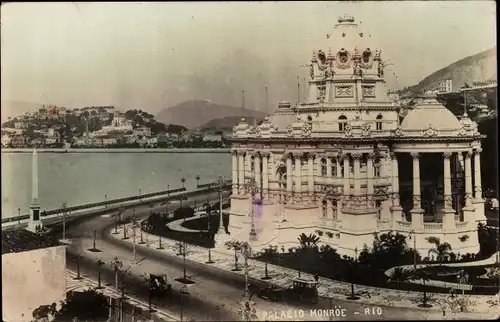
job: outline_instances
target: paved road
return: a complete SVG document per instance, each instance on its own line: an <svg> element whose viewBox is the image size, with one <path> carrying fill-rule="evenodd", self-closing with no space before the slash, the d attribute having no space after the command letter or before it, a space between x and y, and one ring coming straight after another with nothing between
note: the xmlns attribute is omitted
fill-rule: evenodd
<svg viewBox="0 0 500 322"><path fill-rule="evenodd" d="M130 267L126 278L127 290L147 302L148 287L143 277L150 273L162 273L167 275L170 281L174 278L180 277L182 273L182 262L180 258L141 247L137 249L138 258L143 260L138 264L131 263L133 258L131 246L107 235L115 220L111 217L100 216L74 223L68 227L67 236L75 241L68 249L68 268L76 270L76 261L73 255L78 253L85 257L81 261L81 270L87 276L97 277L97 260L102 259L106 264L103 268L103 279L107 283L113 283L114 277L110 264L111 260L116 256L123 261L126 267ZM197 284L189 289L190 296L183 296L183 309L185 316L197 320L235 320L239 318L237 311L244 290L244 280L240 277L227 272L218 271L204 265L187 262L187 273ZM345 308L346 317L326 317L321 314L311 316L311 308L313 312L322 313L330 307L328 301L323 300L316 305L302 305L294 307L283 303L272 303L259 298L253 297L259 311L259 320L352 320L419 319L442 318L442 314L431 313L416 309L387 308L383 307L379 310L373 306L366 306L361 303L335 300L332 308ZM154 303L163 309L179 315L181 300L179 290L180 284L173 282L174 293L172 297L158 300ZM144 218L149 212L151 208L142 206L136 208L135 214L137 218ZM93 230L97 231L96 247L102 251L97 253L88 251L92 246ZM198 204L206 202L207 196L200 196L184 202L193 202L196 198ZM132 210L128 210L121 216L126 217L132 216ZM165 205L151 209L155 211L165 209ZM170 210L179 205L174 204L169 206ZM209 199L215 199L217 195L211 195ZM365 314L368 310L372 314Z"/></svg>

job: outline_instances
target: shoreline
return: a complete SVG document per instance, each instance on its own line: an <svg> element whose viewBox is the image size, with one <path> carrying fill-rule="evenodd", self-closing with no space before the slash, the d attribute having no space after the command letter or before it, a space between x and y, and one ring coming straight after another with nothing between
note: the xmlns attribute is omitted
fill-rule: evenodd
<svg viewBox="0 0 500 322"><path fill-rule="evenodd" d="M35 150L39 153L229 153L231 148L67 148L69 149L61 148L39 148ZM1 154L18 153L32 153L34 148L1 148Z"/></svg>

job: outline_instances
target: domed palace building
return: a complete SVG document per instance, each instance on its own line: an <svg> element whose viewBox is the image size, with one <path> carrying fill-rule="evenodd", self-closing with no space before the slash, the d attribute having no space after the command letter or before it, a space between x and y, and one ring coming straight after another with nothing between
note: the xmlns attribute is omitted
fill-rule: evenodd
<svg viewBox="0 0 500 322"><path fill-rule="evenodd" d="M381 52L370 43L371 37L362 31L353 17L345 16L340 18L322 48L313 49L310 65L307 98L293 106L288 102L280 102L277 110L257 126L250 126L244 119L235 127L230 141L232 146L232 185L230 230L232 239L251 241L254 249L261 249L270 245L287 248L298 246L298 237L301 233L321 235L320 244L328 244L342 254L354 256L366 245L371 248L375 233L394 231L409 237L409 248L414 244L424 258L433 246L425 238L437 237L451 245L453 253L478 253L477 223L486 221L481 190L480 159L482 135L478 131L478 126L465 115L459 120L433 97L427 96L400 122L397 106L390 102L384 79L384 65Z"/></svg>

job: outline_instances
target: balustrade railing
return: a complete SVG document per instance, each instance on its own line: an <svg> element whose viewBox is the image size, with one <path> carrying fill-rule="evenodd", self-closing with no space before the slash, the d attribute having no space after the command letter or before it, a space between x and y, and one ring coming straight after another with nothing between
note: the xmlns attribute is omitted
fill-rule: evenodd
<svg viewBox="0 0 500 322"><path fill-rule="evenodd" d="M411 228L411 222L396 221L397 226L403 228Z"/></svg>
<svg viewBox="0 0 500 322"><path fill-rule="evenodd" d="M427 230L439 230L443 228L443 224L441 223L424 223L424 229Z"/></svg>
<svg viewBox="0 0 500 322"><path fill-rule="evenodd" d="M463 228L467 227L468 223L469 222L455 222L456 229L457 228Z"/></svg>

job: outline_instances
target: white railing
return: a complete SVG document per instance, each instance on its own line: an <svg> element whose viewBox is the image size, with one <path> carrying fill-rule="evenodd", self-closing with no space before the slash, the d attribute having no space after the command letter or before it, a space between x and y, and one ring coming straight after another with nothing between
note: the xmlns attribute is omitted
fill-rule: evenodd
<svg viewBox="0 0 500 322"><path fill-rule="evenodd" d="M398 227L405 228L411 228L411 222L409 222L397 221L396 223Z"/></svg>
<svg viewBox="0 0 500 322"><path fill-rule="evenodd" d="M456 229L457 228L466 228L468 224L468 222L455 222Z"/></svg>
<svg viewBox="0 0 500 322"><path fill-rule="evenodd" d="M441 223L424 223L424 229L427 230L441 230L443 228L443 224Z"/></svg>

